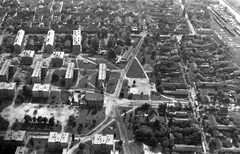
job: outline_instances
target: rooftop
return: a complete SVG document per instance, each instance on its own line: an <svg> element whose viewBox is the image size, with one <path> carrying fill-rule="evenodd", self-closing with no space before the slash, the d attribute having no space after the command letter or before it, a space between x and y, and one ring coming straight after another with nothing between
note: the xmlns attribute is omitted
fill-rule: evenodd
<svg viewBox="0 0 240 154"><path fill-rule="evenodd" d="M54 44L55 31L51 29L48 31L46 42L46 45L50 45L53 46Z"/></svg>
<svg viewBox="0 0 240 154"><path fill-rule="evenodd" d="M75 66L75 64L73 63L68 63L67 69L66 73L65 78L70 79L74 76L73 75L74 70L73 70Z"/></svg>
<svg viewBox="0 0 240 154"><path fill-rule="evenodd" d="M98 79L101 80L105 80L106 78L106 64L104 63L100 63L99 66L99 70Z"/></svg>
<svg viewBox="0 0 240 154"><path fill-rule="evenodd" d="M19 141L23 141L26 134L26 131L17 131L9 130L11 131L8 130L5 135L4 140L8 140L6 141L12 140Z"/></svg>
<svg viewBox="0 0 240 154"><path fill-rule="evenodd" d="M44 85L36 83L33 85L33 87L32 91L49 91L51 87L51 85L49 84L42 84Z"/></svg>
<svg viewBox="0 0 240 154"><path fill-rule="evenodd" d="M21 46L22 44L25 33L25 31L21 29L22 30L19 30L16 36L14 43L14 45L18 45Z"/></svg>
<svg viewBox="0 0 240 154"><path fill-rule="evenodd" d="M35 54L35 51L31 50L25 50L21 53L21 57L29 57L33 58Z"/></svg>
<svg viewBox="0 0 240 154"><path fill-rule="evenodd" d="M69 138L70 134L68 133L62 133L54 132L50 132L48 140L48 142L57 142L64 143L68 143Z"/></svg>
<svg viewBox="0 0 240 154"><path fill-rule="evenodd" d="M73 30L73 45L81 45L82 36L81 35L81 30L80 29L78 30Z"/></svg>
<svg viewBox="0 0 240 154"><path fill-rule="evenodd" d="M1 66L0 75L5 75L7 73L9 66L11 62L11 60L5 60L5 61L2 67Z"/></svg>
<svg viewBox="0 0 240 154"><path fill-rule="evenodd" d="M94 144L102 144L113 145L114 143L114 138L113 134L108 134L104 136L105 135L99 134L95 134L92 142Z"/></svg>
<svg viewBox="0 0 240 154"><path fill-rule="evenodd" d="M36 64L31 77L38 77L40 74L43 63L42 61L38 61Z"/></svg>
<svg viewBox="0 0 240 154"><path fill-rule="evenodd" d="M25 148L27 147L21 146L17 146L17 150L16 148L15 154L25 154L27 149Z"/></svg>
<svg viewBox="0 0 240 154"><path fill-rule="evenodd" d="M64 52L53 52L52 57L53 58L63 59L64 57Z"/></svg>

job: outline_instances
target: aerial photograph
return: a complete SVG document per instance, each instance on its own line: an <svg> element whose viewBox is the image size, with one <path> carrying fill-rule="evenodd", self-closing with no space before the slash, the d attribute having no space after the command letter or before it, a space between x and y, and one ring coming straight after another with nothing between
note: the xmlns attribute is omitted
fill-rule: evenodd
<svg viewBox="0 0 240 154"><path fill-rule="evenodd" d="M0 0L0 154L240 154L240 0Z"/></svg>

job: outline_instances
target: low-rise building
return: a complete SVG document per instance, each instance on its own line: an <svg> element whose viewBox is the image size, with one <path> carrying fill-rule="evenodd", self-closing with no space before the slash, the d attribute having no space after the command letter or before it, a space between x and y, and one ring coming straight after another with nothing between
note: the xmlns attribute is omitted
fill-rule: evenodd
<svg viewBox="0 0 240 154"><path fill-rule="evenodd" d="M42 61L38 61L35 66L33 72L31 76L32 82L33 83L40 83L41 81L41 71L43 64L43 62Z"/></svg>
<svg viewBox="0 0 240 154"><path fill-rule="evenodd" d="M93 139L92 142L92 146L94 150L94 153L97 153L99 151L107 153L105 154L110 154L111 150L113 150L114 141L114 137L113 134L101 135L103 134L95 134Z"/></svg>
<svg viewBox="0 0 240 154"><path fill-rule="evenodd" d="M52 57L52 63L51 61L52 65L52 66L61 67L63 63L64 59L64 52L53 52Z"/></svg>
<svg viewBox="0 0 240 154"><path fill-rule="evenodd" d="M9 130L7 131L6 132L6 133L4 137L4 142L16 142L17 144L24 145L24 144L27 140L27 135L26 131L19 131Z"/></svg>
<svg viewBox="0 0 240 154"><path fill-rule="evenodd" d="M25 31L21 29L22 30L19 30L17 34L13 45L14 45L14 52L17 53L21 53L22 47L24 41L25 35Z"/></svg>
<svg viewBox="0 0 240 154"><path fill-rule="evenodd" d="M35 55L35 51L31 50L25 50L21 53L20 58L21 56L21 63L25 65L31 65L33 62Z"/></svg>
<svg viewBox="0 0 240 154"><path fill-rule="evenodd" d="M72 151L68 150L70 149L64 148L62 152L62 154L72 154L70 152Z"/></svg>
<svg viewBox="0 0 240 154"><path fill-rule="evenodd" d="M69 88L73 85L74 70L75 64L73 63L69 63L67 67L67 70L65 76L65 86Z"/></svg>
<svg viewBox="0 0 240 154"><path fill-rule="evenodd" d="M104 95L99 93L86 93L84 97L83 98L83 99L86 103L88 106L95 107L102 107L104 102Z"/></svg>
<svg viewBox="0 0 240 154"><path fill-rule="evenodd" d="M27 148L24 146L17 146L17 148L15 152L15 154L26 154L27 152Z"/></svg>
<svg viewBox="0 0 240 154"><path fill-rule="evenodd" d="M54 132L50 132L48 140L48 148L52 149L55 148L66 148L68 147L68 143L70 138L70 134L68 133L62 133Z"/></svg>
<svg viewBox="0 0 240 154"><path fill-rule="evenodd" d="M181 144L175 144L174 148L173 149L174 151L185 152L195 152L202 153L203 151L203 150L202 146L189 145Z"/></svg>
<svg viewBox="0 0 240 154"><path fill-rule="evenodd" d="M54 47L55 35L55 31L51 29L48 31L48 32L46 40L45 49L46 52L49 53L53 52Z"/></svg>
<svg viewBox="0 0 240 154"><path fill-rule="evenodd" d="M16 83L14 82L8 83L4 82L0 82L0 96L9 97L14 97L16 89Z"/></svg>
<svg viewBox="0 0 240 154"><path fill-rule="evenodd" d="M98 80L104 82L106 78L106 71L107 67L105 63L100 63L99 65L99 69Z"/></svg>
<svg viewBox="0 0 240 154"><path fill-rule="evenodd" d="M82 49L81 41L82 41L81 29L77 29L79 30L73 30L73 41L72 52L75 53L81 53Z"/></svg>
<svg viewBox="0 0 240 154"><path fill-rule="evenodd" d="M11 64L11 60L5 60L5 61L2 66L0 70L0 82L7 82L9 75L9 65Z"/></svg>
<svg viewBox="0 0 240 154"><path fill-rule="evenodd" d="M32 92L33 97L39 97L48 98L50 96L51 86L50 84L42 84L44 85L36 83L33 85Z"/></svg>

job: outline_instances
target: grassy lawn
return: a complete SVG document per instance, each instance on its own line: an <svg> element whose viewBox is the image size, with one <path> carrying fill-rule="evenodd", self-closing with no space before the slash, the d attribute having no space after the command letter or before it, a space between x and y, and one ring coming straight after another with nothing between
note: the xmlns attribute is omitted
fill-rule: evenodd
<svg viewBox="0 0 240 154"><path fill-rule="evenodd" d="M126 75L127 77L132 78L146 78L146 77L141 67L140 66L140 65L137 60L134 59L132 64L129 69Z"/></svg>
<svg viewBox="0 0 240 154"><path fill-rule="evenodd" d="M107 80L107 85L106 92L112 94L114 93L120 76L120 73L116 72L111 72L110 75L110 77L108 81Z"/></svg>
<svg viewBox="0 0 240 154"><path fill-rule="evenodd" d="M85 62L82 60L78 59L77 61L78 63L78 67L81 68L93 69L97 69L98 67L98 66L90 62Z"/></svg>
<svg viewBox="0 0 240 154"><path fill-rule="evenodd" d="M50 126L47 124L30 123L26 124L27 123L16 122L14 124L13 122L12 129L13 130L20 130L35 131L45 131L47 132L52 131L57 132L61 132L62 128L63 127L59 124L55 124L54 126Z"/></svg>
<svg viewBox="0 0 240 154"><path fill-rule="evenodd" d="M31 79L31 74L29 70L22 70L24 69L20 70L16 71L16 72L13 78L13 80L14 82L16 78L19 78L21 82L21 83L25 84L29 84Z"/></svg>
<svg viewBox="0 0 240 154"><path fill-rule="evenodd" d="M240 125L240 116L237 114L233 112L228 112L228 115L233 118L233 123L239 127Z"/></svg>
<svg viewBox="0 0 240 154"><path fill-rule="evenodd" d="M149 96L148 95L134 94L133 95L133 100L149 100Z"/></svg>
<svg viewBox="0 0 240 154"><path fill-rule="evenodd" d="M92 55L88 57L88 59L96 63L97 65L101 63L106 63L108 69L118 69L118 68L115 64L108 60L107 60L105 56L101 55Z"/></svg>
<svg viewBox="0 0 240 154"><path fill-rule="evenodd" d="M61 78L65 78L66 70L64 70L56 69L53 74L55 74L59 76L59 80L52 83L54 86L61 86L60 81ZM51 76L51 78L52 78L52 77Z"/></svg>
<svg viewBox="0 0 240 154"><path fill-rule="evenodd" d="M77 87L78 88L83 88L83 89L85 88L90 89L88 88L92 88L94 89L96 85L96 80L98 73L97 71L87 70L83 70L85 71L80 71L80 72L82 76Z"/></svg>
<svg viewBox="0 0 240 154"><path fill-rule="evenodd" d="M102 110L98 110L96 114L93 114L93 110L83 109L78 112L78 115L75 120L76 122L76 126L74 128L71 126L67 126L63 129L65 129L65 131L78 134L86 134L92 130L92 129L98 125L104 120L105 116L105 108L100 109ZM80 131L78 131L78 127L80 123L83 125L82 130ZM93 121L97 122L94 125Z"/></svg>
<svg viewBox="0 0 240 154"><path fill-rule="evenodd" d="M112 123L107 127L104 129L103 129L102 133L103 135L110 134L114 134L115 138L113 139L120 140L121 139L120 136L117 124L118 123L114 122Z"/></svg>
<svg viewBox="0 0 240 154"><path fill-rule="evenodd" d="M149 79L151 83L156 83L156 80L155 75L152 74L152 72L148 72L146 73L149 78Z"/></svg>
<svg viewBox="0 0 240 154"><path fill-rule="evenodd" d="M171 101L171 100L161 96L160 93L152 91L150 97L151 100L156 100L167 101Z"/></svg>
<svg viewBox="0 0 240 154"><path fill-rule="evenodd" d="M29 141L26 145L27 148L33 148L38 150L41 149L45 149L47 145L48 141L48 139L36 138L32 138L33 140L34 146L32 147Z"/></svg>

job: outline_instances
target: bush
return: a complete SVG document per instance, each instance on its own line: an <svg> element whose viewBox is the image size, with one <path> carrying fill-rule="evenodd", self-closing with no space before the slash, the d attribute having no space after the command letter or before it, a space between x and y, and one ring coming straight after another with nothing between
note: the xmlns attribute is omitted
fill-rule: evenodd
<svg viewBox="0 0 240 154"><path fill-rule="evenodd" d="M21 104L23 102L19 99L17 98L16 97L15 104Z"/></svg>

